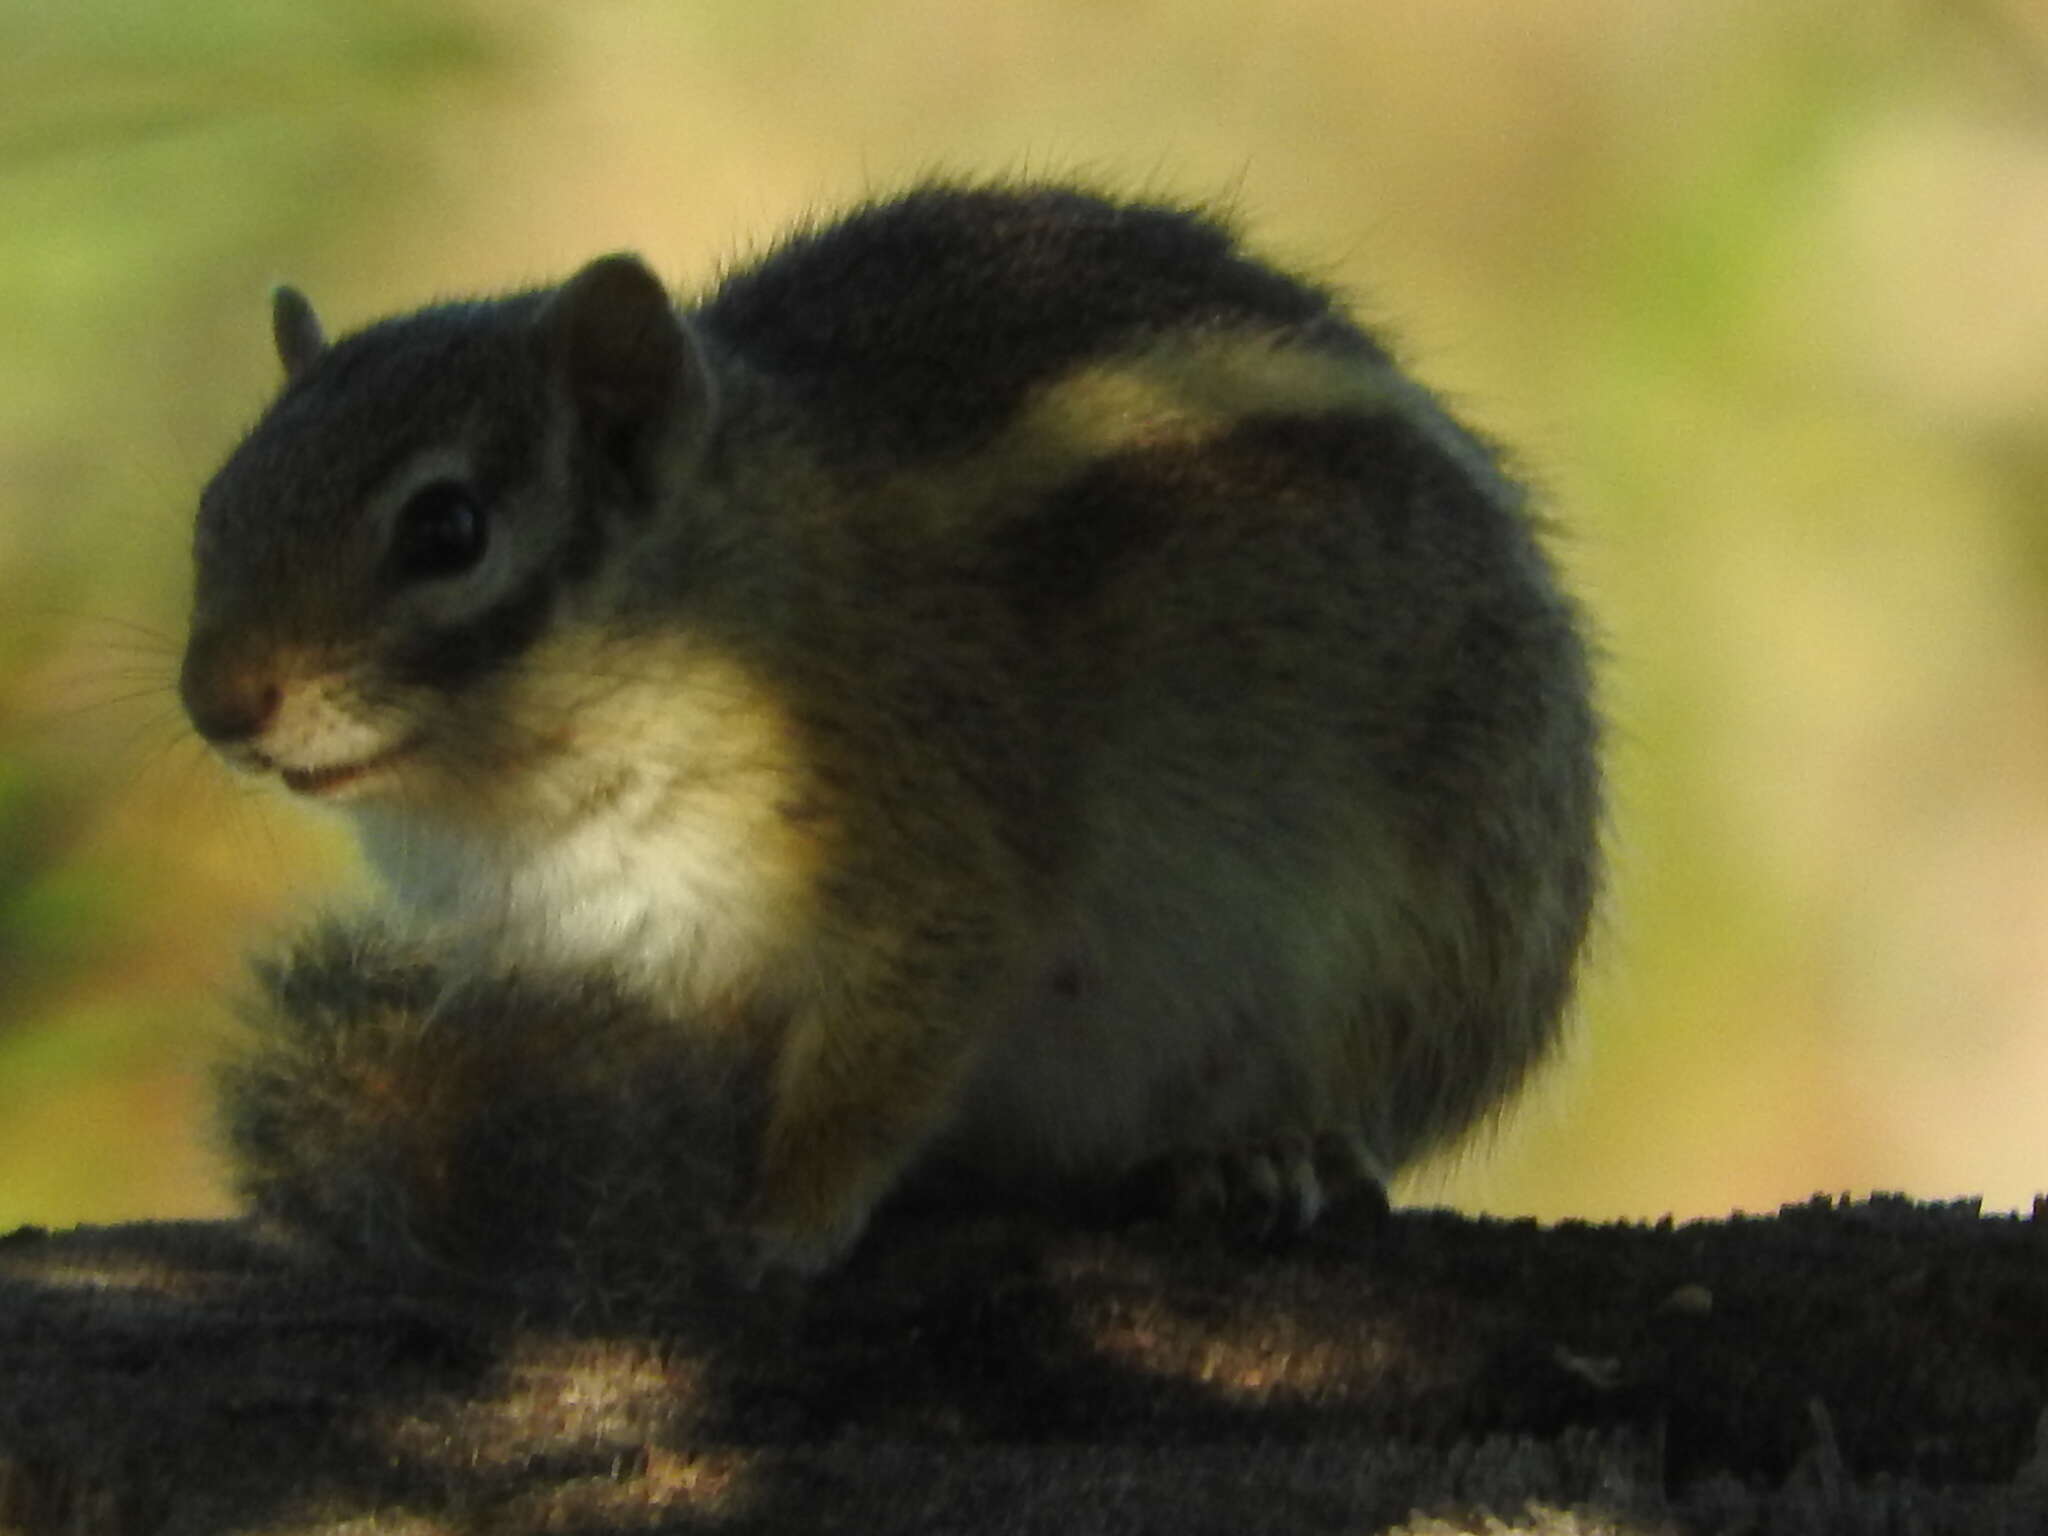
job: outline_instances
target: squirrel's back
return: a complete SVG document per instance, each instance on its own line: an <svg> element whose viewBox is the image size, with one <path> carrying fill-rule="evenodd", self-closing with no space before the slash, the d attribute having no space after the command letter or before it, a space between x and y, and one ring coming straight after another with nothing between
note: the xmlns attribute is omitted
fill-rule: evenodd
<svg viewBox="0 0 2048 1536"><path fill-rule="evenodd" d="M1226 224L1184 208L1117 202L1066 187L929 186L804 230L728 276L694 313L705 332L777 382L836 452L889 461L969 451L1002 430L1031 391L1104 356L1135 349L1148 338L1260 331L1290 346L1378 359L1381 352L1326 292L1246 256Z"/></svg>

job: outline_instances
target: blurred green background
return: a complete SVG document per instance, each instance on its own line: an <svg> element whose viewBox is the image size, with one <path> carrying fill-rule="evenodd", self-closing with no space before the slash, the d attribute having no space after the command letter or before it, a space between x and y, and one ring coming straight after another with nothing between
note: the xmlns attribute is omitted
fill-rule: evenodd
<svg viewBox="0 0 2048 1536"><path fill-rule="evenodd" d="M690 285L799 216L930 171L1082 174L1133 190L1233 199L1265 251L1354 290L1426 377L1520 451L1568 530L1563 556L1605 631L1616 875L1571 1055L1484 1147L1411 1182L1412 1197L1542 1216L1704 1214L1871 1187L2019 1203L2048 1184L2048 10L2024 0L1014 0L445 2L441 0L0 0L0 1225L211 1213L227 1206L205 1133L204 1074L244 952L355 875L333 828L214 766L182 727L173 692L192 497L274 384L263 294L289 276L339 325L446 294L544 281L596 252L631 245Z"/></svg>

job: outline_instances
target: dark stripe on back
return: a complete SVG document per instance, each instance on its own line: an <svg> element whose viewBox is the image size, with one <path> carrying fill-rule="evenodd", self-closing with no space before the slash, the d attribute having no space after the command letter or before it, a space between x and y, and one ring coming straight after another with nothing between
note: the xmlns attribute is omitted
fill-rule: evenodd
<svg viewBox="0 0 2048 1536"><path fill-rule="evenodd" d="M1221 435L1200 443L1163 445L1106 457L996 535L997 582L1026 624L1056 623L1097 603L1128 567L1147 558L1187 520L1229 517L1237 506L1246 522L1298 543L1322 544L1337 567L1369 561L1383 573L1406 567L1428 570L1439 600L1499 581L1506 556L1529 537L1422 428L1392 412L1251 416ZM1255 542L1240 557L1258 559Z"/></svg>
<svg viewBox="0 0 2048 1536"><path fill-rule="evenodd" d="M827 456L837 462L884 461L972 448L1009 422L1029 388L1149 333L1258 328L1284 332L1298 345L1379 356L1378 347L1340 312L1330 294L1243 256L1228 229L1202 216L1169 207L1123 204L1060 188L1006 190L929 187L795 237L759 263L730 275L696 317L709 336L776 380L817 425Z"/></svg>

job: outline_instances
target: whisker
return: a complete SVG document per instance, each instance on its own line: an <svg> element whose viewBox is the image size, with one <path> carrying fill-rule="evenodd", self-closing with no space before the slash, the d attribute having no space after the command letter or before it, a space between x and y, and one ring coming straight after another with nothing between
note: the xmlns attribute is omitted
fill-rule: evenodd
<svg viewBox="0 0 2048 1536"><path fill-rule="evenodd" d="M167 652L176 652L182 648L183 641L179 635L133 620L111 615L61 610L48 610L42 616L63 618L80 625L97 626L125 631L131 642L146 642Z"/></svg>
<svg viewBox="0 0 2048 1536"><path fill-rule="evenodd" d="M142 642L120 641L100 641L90 643L89 652L92 657L111 656L127 661L131 659L148 662L167 674L174 674L176 668L171 664L176 652Z"/></svg>
<svg viewBox="0 0 2048 1536"><path fill-rule="evenodd" d="M75 720L163 696L169 692L168 685L152 684L99 698L62 705L36 706L24 711L23 718L31 722L51 724Z"/></svg>

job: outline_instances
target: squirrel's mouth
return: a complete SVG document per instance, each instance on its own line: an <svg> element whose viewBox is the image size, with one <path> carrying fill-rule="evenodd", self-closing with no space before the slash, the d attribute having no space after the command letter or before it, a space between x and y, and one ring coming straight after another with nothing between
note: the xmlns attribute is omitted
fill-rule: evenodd
<svg viewBox="0 0 2048 1536"><path fill-rule="evenodd" d="M330 795L385 770L411 753L417 744L416 740L408 739L385 751L364 759L314 768L279 767L280 775L285 786L294 793L314 797Z"/></svg>

